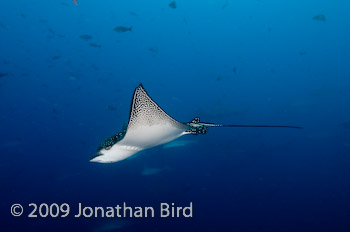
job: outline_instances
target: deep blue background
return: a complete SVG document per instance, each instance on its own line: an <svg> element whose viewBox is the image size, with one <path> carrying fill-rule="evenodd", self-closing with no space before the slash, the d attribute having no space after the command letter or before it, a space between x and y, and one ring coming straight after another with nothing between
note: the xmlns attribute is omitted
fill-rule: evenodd
<svg viewBox="0 0 350 232"><path fill-rule="evenodd" d="M176 10L168 6L170 0L143 1L139 0L80 0L78 7L70 0L51 1L33 0L0 1L0 73L9 73L0 79L0 203L1 231L209 231L220 230L245 231L350 231L350 65L349 0L310 0L218 0L192 1L178 0ZM182 137L193 142L187 146L168 149L154 148L133 159L113 164L98 164L88 162L99 143L107 137L116 133L127 120L133 90L141 81L152 98L178 121L188 121L199 115L203 121L231 124L284 124L302 126L303 130L268 128L211 128L207 135ZM11 217L10 208L13 203L22 203L28 216L29 203L69 203L73 208L79 202L92 206L105 206L126 203L135 206L159 206L160 202L173 202L184 207L192 201L194 205L194 217L189 219L78 219L70 217L63 219L29 219L24 216L17 218ZM117 33L112 30L118 26L133 27L133 32ZM146 168L157 168L159 172L152 175L141 175ZM311 19L318 14L326 15L326 22ZM92 36L91 42L80 39L82 33ZM99 44L99 48L89 46L89 42Z"/></svg>

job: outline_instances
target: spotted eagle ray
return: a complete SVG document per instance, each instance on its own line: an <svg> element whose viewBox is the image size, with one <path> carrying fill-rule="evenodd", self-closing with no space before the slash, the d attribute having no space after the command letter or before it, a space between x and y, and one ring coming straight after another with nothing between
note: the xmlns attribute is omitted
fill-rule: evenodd
<svg viewBox="0 0 350 232"><path fill-rule="evenodd" d="M103 163L109 163L121 161L130 157L141 151L160 145L168 143L184 135L190 134L195 135L207 133L209 127L273 127L296 128L300 128L302 127L291 126L269 125L229 125L210 123L201 122L199 117L194 118L192 121L184 123L179 122L167 114L148 94L141 83L135 90L133 95L130 112L129 120L128 124L123 127L122 131L107 139L99 145L96 155L89 161Z"/></svg>

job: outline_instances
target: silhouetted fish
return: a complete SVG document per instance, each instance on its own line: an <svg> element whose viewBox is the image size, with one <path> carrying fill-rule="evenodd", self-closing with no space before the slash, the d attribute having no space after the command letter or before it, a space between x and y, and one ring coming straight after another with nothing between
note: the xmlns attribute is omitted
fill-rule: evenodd
<svg viewBox="0 0 350 232"><path fill-rule="evenodd" d="M307 54L307 52L306 51L302 50L297 53L301 56L303 56Z"/></svg>
<svg viewBox="0 0 350 232"><path fill-rule="evenodd" d="M8 73L0 73L0 78L4 77L8 75Z"/></svg>
<svg viewBox="0 0 350 232"><path fill-rule="evenodd" d="M84 34L79 36L81 37L80 38L84 40L91 40L92 38L92 36Z"/></svg>
<svg viewBox="0 0 350 232"><path fill-rule="evenodd" d="M312 18L313 20L322 21L326 21L326 16L323 14L319 14L317 15Z"/></svg>
<svg viewBox="0 0 350 232"><path fill-rule="evenodd" d="M108 104L107 109L113 111L117 109L113 106L109 105Z"/></svg>
<svg viewBox="0 0 350 232"><path fill-rule="evenodd" d="M229 4L229 2L227 1L223 4L222 9L226 8Z"/></svg>
<svg viewBox="0 0 350 232"><path fill-rule="evenodd" d="M158 53L158 48L156 47L149 47L148 50L149 51L154 54Z"/></svg>
<svg viewBox="0 0 350 232"><path fill-rule="evenodd" d="M177 6L176 1L173 1L169 3L169 7L174 9L178 7Z"/></svg>
<svg viewBox="0 0 350 232"><path fill-rule="evenodd" d="M4 25L4 24L0 22L0 28L5 29L7 29L6 25Z"/></svg>
<svg viewBox="0 0 350 232"><path fill-rule="evenodd" d="M132 31L132 27L126 28L128 27L121 26L117 26L119 27L114 28L114 31L119 33L131 31L130 32Z"/></svg>
<svg viewBox="0 0 350 232"><path fill-rule="evenodd" d="M345 121L347 122L344 122L338 125L345 129L350 129L350 121Z"/></svg>
<svg viewBox="0 0 350 232"><path fill-rule="evenodd" d="M133 16L140 16L138 14L132 11L130 11L129 14Z"/></svg>
<svg viewBox="0 0 350 232"><path fill-rule="evenodd" d="M89 46L97 48L100 48L101 46L95 43L89 43Z"/></svg>
<svg viewBox="0 0 350 232"><path fill-rule="evenodd" d="M61 58L61 56L57 55L55 56L54 56L50 59L54 60L57 60Z"/></svg>

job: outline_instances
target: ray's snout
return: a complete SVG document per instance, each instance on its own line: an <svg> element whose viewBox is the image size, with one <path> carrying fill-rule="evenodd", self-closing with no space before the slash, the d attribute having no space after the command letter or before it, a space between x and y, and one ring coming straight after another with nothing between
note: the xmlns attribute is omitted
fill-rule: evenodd
<svg viewBox="0 0 350 232"><path fill-rule="evenodd" d="M105 163L107 163L104 161L103 154L99 152L98 152L94 155L94 156L90 158L90 162Z"/></svg>

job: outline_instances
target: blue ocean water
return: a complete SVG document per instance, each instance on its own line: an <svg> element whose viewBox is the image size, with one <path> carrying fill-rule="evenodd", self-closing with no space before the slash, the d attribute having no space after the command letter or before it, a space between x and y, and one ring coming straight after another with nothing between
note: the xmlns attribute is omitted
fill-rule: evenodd
<svg viewBox="0 0 350 232"><path fill-rule="evenodd" d="M171 0L142 1L138 0L114 1L78 0L78 6L71 0L47 1L32 0L0 1L0 100L1 104L0 125L0 197L1 231L270 231L350 231L350 73L349 69L350 37L349 1L343 0L284 0L216 0L192 1L176 0L176 8L170 6ZM178 143L170 146L152 148L131 159L111 164L101 164L89 162L100 142L119 131L128 118L132 92L140 83L164 110L179 121L188 122L198 115L203 121L227 124L257 124L302 126L303 130L278 128L210 128L206 135L180 137ZM79 203L92 207L121 206L124 202L131 207L155 207L155 218L105 217L75 218ZM66 217L41 216L36 210L37 219L28 217L34 208L31 204L69 204L71 213ZM192 201L193 217L161 218L159 214L160 203L173 203L177 206L188 207ZM22 204L24 213L18 217L11 215L12 204ZM126 28L124 32L114 31L121 26Z"/></svg>

